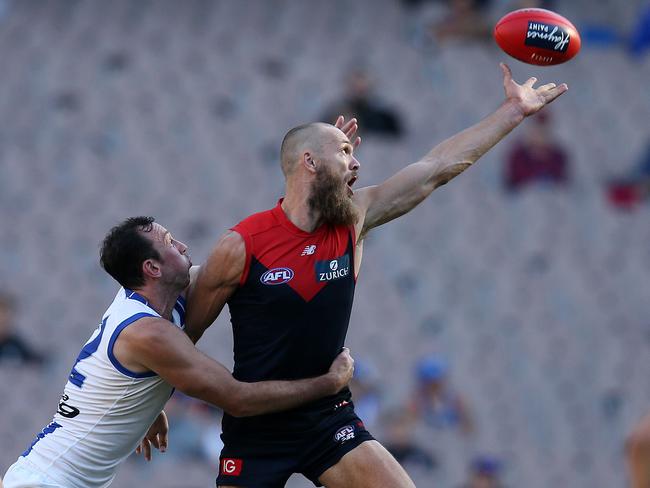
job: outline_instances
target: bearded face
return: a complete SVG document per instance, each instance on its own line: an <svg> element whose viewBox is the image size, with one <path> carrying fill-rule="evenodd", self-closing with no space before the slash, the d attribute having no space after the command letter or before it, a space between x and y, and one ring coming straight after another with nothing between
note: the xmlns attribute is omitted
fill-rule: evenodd
<svg viewBox="0 0 650 488"><path fill-rule="evenodd" d="M316 178L312 186L308 203L311 214L319 213L321 222L326 224L335 226L344 225L352 225L356 223L358 218L357 212L350 195L350 191L347 185L342 178L338 177L327 165L322 165L317 168Z"/></svg>

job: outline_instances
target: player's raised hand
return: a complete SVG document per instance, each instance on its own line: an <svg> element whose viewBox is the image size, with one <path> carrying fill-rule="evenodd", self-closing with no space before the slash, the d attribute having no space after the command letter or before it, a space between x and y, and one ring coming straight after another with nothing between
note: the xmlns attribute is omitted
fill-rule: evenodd
<svg viewBox="0 0 650 488"><path fill-rule="evenodd" d="M358 129L358 122L356 118L351 118L349 121L345 122L345 117L341 114L337 119L334 125L338 128L343 132L344 132L355 149L361 144L361 139L358 135L355 139L355 135Z"/></svg>
<svg viewBox="0 0 650 488"><path fill-rule="evenodd" d="M569 87L564 83L558 85L551 83L545 84L537 88L533 88L538 79L534 77L529 78L526 82L520 85L513 80L511 69L504 63L500 64L504 77L504 87L506 99L513 102L521 111L524 116L532 115L567 91Z"/></svg>
<svg viewBox="0 0 650 488"><path fill-rule="evenodd" d="M329 373L333 375L335 378L337 386L337 392L339 391L349 383L352 378L354 370L354 360L351 356L348 348L344 347L341 353L336 357L329 370Z"/></svg>
<svg viewBox="0 0 650 488"><path fill-rule="evenodd" d="M152 445L161 452L165 452L168 445L168 438L169 424L165 413L163 410L154 421L142 440L139 446L136 447L135 453L138 454L142 453L147 461L151 461L151 449Z"/></svg>

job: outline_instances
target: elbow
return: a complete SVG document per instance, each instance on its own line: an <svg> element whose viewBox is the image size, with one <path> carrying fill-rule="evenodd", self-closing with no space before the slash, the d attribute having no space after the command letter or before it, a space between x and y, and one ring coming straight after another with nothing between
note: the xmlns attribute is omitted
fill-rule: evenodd
<svg viewBox="0 0 650 488"><path fill-rule="evenodd" d="M471 166L471 162L467 161L463 161L448 167L436 174L433 182L434 188L438 188L445 185L450 181L459 175Z"/></svg>
<svg viewBox="0 0 650 488"><path fill-rule="evenodd" d="M233 403L233 404L224 409L224 411L233 417L238 418L248 417L253 415L253 413L249 412L245 407L240 404Z"/></svg>

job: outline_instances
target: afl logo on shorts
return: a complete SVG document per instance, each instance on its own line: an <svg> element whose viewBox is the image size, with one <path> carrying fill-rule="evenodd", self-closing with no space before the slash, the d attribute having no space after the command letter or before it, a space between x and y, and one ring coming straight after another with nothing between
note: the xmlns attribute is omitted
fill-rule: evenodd
<svg viewBox="0 0 650 488"><path fill-rule="evenodd" d="M243 465L243 459L226 458L222 458L220 467L221 467L220 471L222 475L231 476L239 476L241 472Z"/></svg>
<svg viewBox="0 0 650 488"><path fill-rule="evenodd" d="M353 425L348 425L343 427L338 430L334 436L334 440L337 442L343 443L354 438L355 436L355 429Z"/></svg>
<svg viewBox="0 0 650 488"><path fill-rule="evenodd" d="M292 269L288 268L275 268L265 272L260 278L261 283L265 285L278 285L286 283L290 281L294 277L294 273Z"/></svg>

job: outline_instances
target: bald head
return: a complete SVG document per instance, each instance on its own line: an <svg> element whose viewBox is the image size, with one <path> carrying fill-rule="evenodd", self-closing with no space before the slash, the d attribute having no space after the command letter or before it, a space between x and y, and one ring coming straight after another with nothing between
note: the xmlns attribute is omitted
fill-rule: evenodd
<svg viewBox="0 0 650 488"><path fill-rule="evenodd" d="M313 154L320 154L322 151L323 144L329 140L328 133L333 135L340 130L330 124L318 122L298 126L288 131L283 140L281 148L281 167L286 178L293 172L296 164L305 152L309 152Z"/></svg>

